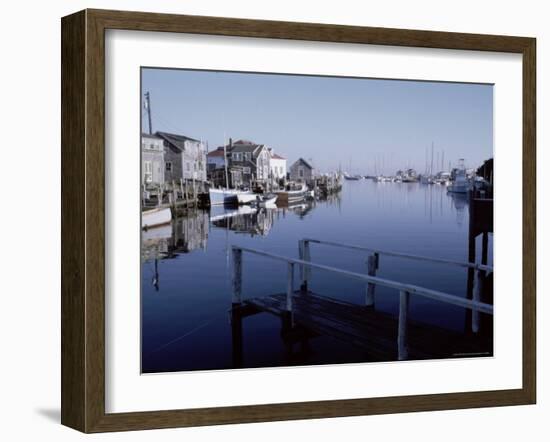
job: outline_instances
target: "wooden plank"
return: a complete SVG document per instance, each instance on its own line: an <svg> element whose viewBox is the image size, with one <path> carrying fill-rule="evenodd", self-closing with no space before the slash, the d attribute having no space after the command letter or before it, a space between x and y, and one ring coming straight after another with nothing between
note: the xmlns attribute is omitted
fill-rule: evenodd
<svg viewBox="0 0 550 442"><path fill-rule="evenodd" d="M327 335L363 349L376 360L394 360L399 356L398 347L398 336L399 324L397 318L387 313L322 296L310 292L304 293L296 290L293 300L293 319L295 325L321 335ZM466 335L454 332L438 327L407 320L407 336L408 358L402 351L403 359L423 359L445 357L451 357L457 354L492 353L492 343L486 339L473 339ZM259 312L265 312L282 317L286 314L286 293L246 300L242 305Z"/></svg>

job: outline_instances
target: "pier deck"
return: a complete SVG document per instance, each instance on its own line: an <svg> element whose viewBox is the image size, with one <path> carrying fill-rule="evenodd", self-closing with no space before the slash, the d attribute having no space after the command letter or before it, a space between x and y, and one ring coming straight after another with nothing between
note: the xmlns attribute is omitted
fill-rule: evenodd
<svg viewBox="0 0 550 442"><path fill-rule="evenodd" d="M377 311L373 308L349 303L312 293L298 290L293 293L292 327L287 327L287 332L291 330L301 335L313 336L320 335L330 336L363 349L374 360L396 360L398 352L398 318L388 313ZM407 326L408 359L426 359L480 355L492 356L492 339L483 336L450 331L442 328L409 320ZM286 293L282 293L246 300L233 308L234 321L250 315L265 312L288 320L289 313L286 307Z"/></svg>

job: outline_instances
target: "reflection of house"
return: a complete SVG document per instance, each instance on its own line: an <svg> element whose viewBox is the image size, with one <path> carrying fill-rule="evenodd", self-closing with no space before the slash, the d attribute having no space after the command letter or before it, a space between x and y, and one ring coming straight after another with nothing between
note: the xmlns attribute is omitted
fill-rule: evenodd
<svg viewBox="0 0 550 442"><path fill-rule="evenodd" d="M290 180L298 182L309 182L314 176L314 169L312 165L308 162L302 158L300 158L290 166Z"/></svg>
<svg viewBox="0 0 550 442"><path fill-rule="evenodd" d="M276 180L282 179L286 178L287 172L287 160L283 157L275 153L273 149L269 149L270 157L270 170L272 178Z"/></svg>
<svg viewBox="0 0 550 442"><path fill-rule="evenodd" d="M236 213L227 213L226 216L214 216L212 223L215 227L227 229L239 233L249 234L252 236L258 235L265 236L269 234L274 222L274 215L277 210L263 210L249 209L250 213L240 213L240 211L236 211Z"/></svg>
<svg viewBox="0 0 550 442"><path fill-rule="evenodd" d="M157 132L156 135L164 140L165 152L165 181L179 181L181 177L185 180L191 180L206 181L206 152L205 145L200 141L181 135L172 134L163 132Z"/></svg>
<svg viewBox="0 0 550 442"><path fill-rule="evenodd" d="M188 253L194 250L200 249L205 250L207 244L209 229L209 217L207 212L199 211L189 211L186 216L176 219L174 223L174 232L172 238L172 243L170 249L171 253Z"/></svg>
<svg viewBox="0 0 550 442"><path fill-rule="evenodd" d="M146 134L142 134L141 138L142 184L154 184L152 185L164 184L164 152L163 139L153 135Z"/></svg>

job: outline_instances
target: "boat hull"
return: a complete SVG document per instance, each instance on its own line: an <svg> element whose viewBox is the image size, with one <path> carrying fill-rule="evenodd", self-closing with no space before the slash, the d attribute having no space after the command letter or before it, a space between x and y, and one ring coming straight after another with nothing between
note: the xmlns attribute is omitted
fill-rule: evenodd
<svg viewBox="0 0 550 442"><path fill-rule="evenodd" d="M142 229L150 229L148 228L164 225L170 223L172 218L170 208L156 208L158 209L147 210L142 212Z"/></svg>
<svg viewBox="0 0 550 442"><path fill-rule="evenodd" d="M254 197L253 193L248 191L244 191L232 189L210 189L209 192L210 205L234 205L239 204L239 197L244 198L246 196L250 196Z"/></svg>

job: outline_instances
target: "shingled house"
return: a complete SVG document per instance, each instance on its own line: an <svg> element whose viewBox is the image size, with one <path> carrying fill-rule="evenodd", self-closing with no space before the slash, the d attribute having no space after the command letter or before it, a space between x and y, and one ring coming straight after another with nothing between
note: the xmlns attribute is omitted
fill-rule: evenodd
<svg viewBox="0 0 550 442"><path fill-rule="evenodd" d="M206 181L206 147L201 141L182 135L173 134L164 132L156 132L156 136L163 139L165 148L164 157L165 164L164 177L166 182L174 181L179 182L180 178L188 180Z"/></svg>
<svg viewBox="0 0 550 442"><path fill-rule="evenodd" d="M163 139L154 135L142 133L141 140L141 156L142 166L141 170L142 178L142 184L146 186L153 185L164 185L164 174L165 164Z"/></svg>
<svg viewBox="0 0 550 442"><path fill-rule="evenodd" d="M255 182L264 183L270 178L270 153L266 146L262 144L257 144L251 141L245 140L239 140L234 143L230 141L230 145L228 150L229 154L229 163L232 168L238 168L242 170L242 175L243 183L250 186Z"/></svg>
<svg viewBox="0 0 550 442"><path fill-rule="evenodd" d="M313 165L309 162L303 159L304 158L300 158L290 166L290 178L292 181L308 183L314 178L315 173Z"/></svg>

